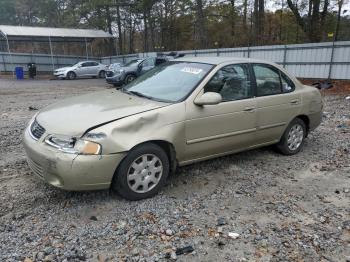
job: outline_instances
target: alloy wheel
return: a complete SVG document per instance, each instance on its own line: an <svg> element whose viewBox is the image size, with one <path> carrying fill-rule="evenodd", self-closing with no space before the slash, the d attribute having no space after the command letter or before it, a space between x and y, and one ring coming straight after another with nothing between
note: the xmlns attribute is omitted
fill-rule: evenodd
<svg viewBox="0 0 350 262"><path fill-rule="evenodd" d="M289 131L287 141L288 148L292 151L294 151L298 149L302 143L302 142L304 138L304 131L303 127L299 124L294 124Z"/></svg>

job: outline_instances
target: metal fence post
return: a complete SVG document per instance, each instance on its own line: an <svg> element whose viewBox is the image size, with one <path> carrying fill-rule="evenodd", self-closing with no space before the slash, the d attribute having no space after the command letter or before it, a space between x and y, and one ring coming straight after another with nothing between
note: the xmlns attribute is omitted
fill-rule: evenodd
<svg viewBox="0 0 350 262"><path fill-rule="evenodd" d="M53 72L55 70L54 61L53 55L53 51L52 46L51 38L49 35L49 43L51 56L52 68Z"/></svg>
<svg viewBox="0 0 350 262"><path fill-rule="evenodd" d="M87 39L85 37L85 48L86 56L86 60L90 59L89 58L88 51Z"/></svg>
<svg viewBox="0 0 350 262"><path fill-rule="evenodd" d="M5 62L4 55L5 54L1 53L2 60L4 68L4 69L5 74L7 70L6 67L6 63Z"/></svg>
<svg viewBox="0 0 350 262"><path fill-rule="evenodd" d="M332 69L334 57L335 43L334 38L333 40L331 54L329 67L328 80L332 79L331 78L332 73Z"/></svg>
<svg viewBox="0 0 350 262"><path fill-rule="evenodd" d="M286 66L286 62L287 50L287 45L284 45L283 61L283 68L287 67Z"/></svg>

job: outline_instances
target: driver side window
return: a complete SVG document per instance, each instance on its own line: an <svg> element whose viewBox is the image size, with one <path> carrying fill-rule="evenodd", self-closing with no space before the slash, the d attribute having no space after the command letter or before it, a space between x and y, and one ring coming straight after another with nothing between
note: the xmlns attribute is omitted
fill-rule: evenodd
<svg viewBox="0 0 350 262"><path fill-rule="evenodd" d="M222 101L228 101L239 100L248 98L252 97L252 93L251 84L248 66L245 64L235 64L226 66L217 71L210 81L208 82L204 88L204 92L215 92L219 93L222 97Z"/></svg>

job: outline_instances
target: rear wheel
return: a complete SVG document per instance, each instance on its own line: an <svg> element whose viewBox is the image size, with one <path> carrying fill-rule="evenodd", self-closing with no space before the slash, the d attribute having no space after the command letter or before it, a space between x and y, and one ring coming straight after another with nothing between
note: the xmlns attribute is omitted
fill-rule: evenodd
<svg viewBox="0 0 350 262"><path fill-rule="evenodd" d="M72 80L74 80L76 78L76 74L75 73L71 71L72 72L68 72L67 75L67 79Z"/></svg>
<svg viewBox="0 0 350 262"><path fill-rule="evenodd" d="M289 125L285 131L280 141L277 145L277 149L283 154L288 155L292 155L297 153L302 149L306 135L306 126L304 121L299 118L295 118Z"/></svg>
<svg viewBox="0 0 350 262"><path fill-rule="evenodd" d="M99 78L105 78L106 72L102 70L102 71L99 72Z"/></svg>
<svg viewBox="0 0 350 262"><path fill-rule="evenodd" d="M127 75L124 82L126 83L124 84L127 84L135 80L136 78L136 76L131 74Z"/></svg>
<svg viewBox="0 0 350 262"><path fill-rule="evenodd" d="M163 149L156 145L151 143L146 143L135 148L131 151L128 154L119 166L115 174L112 184L112 188L116 191L123 197L129 200L138 200L151 197L155 195L165 183L167 177L169 173L169 160Z"/></svg>

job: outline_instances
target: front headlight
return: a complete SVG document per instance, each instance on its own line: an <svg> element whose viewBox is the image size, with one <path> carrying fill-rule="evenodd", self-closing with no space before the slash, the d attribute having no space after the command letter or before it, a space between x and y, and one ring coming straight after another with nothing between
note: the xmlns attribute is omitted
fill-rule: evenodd
<svg viewBox="0 0 350 262"><path fill-rule="evenodd" d="M100 144L90 141L82 139L72 137L64 136L51 135L47 137L46 136L45 143L47 144L58 149L59 150L66 153L76 154L91 155L96 155L101 153L101 149L102 149Z"/></svg>

